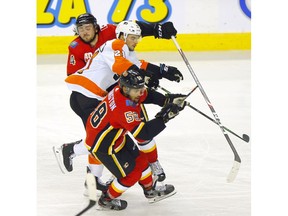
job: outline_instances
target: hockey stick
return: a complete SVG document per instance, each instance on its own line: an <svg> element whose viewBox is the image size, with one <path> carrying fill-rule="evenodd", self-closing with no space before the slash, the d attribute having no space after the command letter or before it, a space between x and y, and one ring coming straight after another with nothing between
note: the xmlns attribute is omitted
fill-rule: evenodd
<svg viewBox="0 0 288 216"><path fill-rule="evenodd" d="M186 100L188 97L189 96L199 87L197 86L195 86L186 96ZM161 87L162 91L163 90L165 89ZM168 92L169 92L169 91L168 90Z"/></svg>
<svg viewBox="0 0 288 216"><path fill-rule="evenodd" d="M250 138L247 134L243 134L242 137L238 135L234 132L227 128L228 127L223 126L225 130L229 132L242 140L248 143L250 139ZM218 125L217 121L216 121L199 110L191 105L192 104L188 103L187 106L191 108L200 114L204 116L213 122Z"/></svg>
<svg viewBox="0 0 288 216"><path fill-rule="evenodd" d="M75 216L79 216L81 215L90 209L94 206L95 206L96 202L97 195L96 192L96 181L94 175L90 173L87 173L86 179L89 195L89 203L87 207L85 208Z"/></svg>
<svg viewBox="0 0 288 216"><path fill-rule="evenodd" d="M185 99L189 98L187 97L189 96L199 87L197 86L196 86L186 95ZM156 87L159 88L165 92L165 93L170 94L171 92L164 88L159 85Z"/></svg>
<svg viewBox="0 0 288 216"><path fill-rule="evenodd" d="M224 136L233 152L234 156L234 161L233 166L227 178L227 182L233 182L237 175L241 164L241 160L232 142L225 129L221 123L219 117L210 101L197 77L192 68L190 64L175 38L176 37L172 36L171 37L177 49L185 63L193 78L200 90L204 98L214 117Z"/></svg>
<svg viewBox="0 0 288 216"><path fill-rule="evenodd" d="M243 134L242 137L238 135L234 132L227 128L228 127L223 126L225 130L226 130L237 137L244 141L248 143L250 139L250 138L247 134ZM193 107L188 101L187 106L191 108L200 114L207 118L211 121L218 125L218 123L213 119L207 115L196 108L194 107ZM171 93L168 90L160 86L158 86L160 89L167 93ZM194 90L198 87L197 85Z"/></svg>

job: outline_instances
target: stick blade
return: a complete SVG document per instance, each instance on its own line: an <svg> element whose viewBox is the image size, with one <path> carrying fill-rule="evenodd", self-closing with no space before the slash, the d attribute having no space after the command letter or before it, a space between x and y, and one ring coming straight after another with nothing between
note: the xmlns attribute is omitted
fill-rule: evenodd
<svg viewBox="0 0 288 216"><path fill-rule="evenodd" d="M250 140L250 138L247 134L243 134L242 138L244 138L242 139L248 143Z"/></svg>
<svg viewBox="0 0 288 216"><path fill-rule="evenodd" d="M232 168L227 178L227 182L230 183L234 181L237 175L240 168L241 163L237 161L234 161L233 167Z"/></svg>
<svg viewBox="0 0 288 216"><path fill-rule="evenodd" d="M96 181L94 175L91 173L87 173L86 180L87 185L89 194L89 199L95 201L97 201L97 196Z"/></svg>
<svg viewBox="0 0 288 216"><path fill-rule="evenodd" d="M97 198L96 181L94 175L91 173L87 173L86 177L86 181L88 189L89 197L89 202L88 206L84 208L81 212L80 212L75 216L79 216L83 214L94 206L95 206L97 202Z"/></svg>

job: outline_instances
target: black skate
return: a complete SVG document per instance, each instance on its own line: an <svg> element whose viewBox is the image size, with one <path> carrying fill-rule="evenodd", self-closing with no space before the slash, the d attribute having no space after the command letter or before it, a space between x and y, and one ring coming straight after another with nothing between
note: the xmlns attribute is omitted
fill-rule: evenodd
<svg viewBox="0 0 288 216"><path fill-rule="evenodd" d="M53 151L56 158L58 164L62 172L62 173L71 172L73 169L73 161L72 161L75 156L73 149L73 148L75 144L79 144L82 140L80 140L75 142L64 144L60 147L57 147L53 146Z"/></svg>
<svg viewBox="0 0 288 216"><path fill-rule="evenodd" d="M151 171L152 169L153 177L154 181L162 182L163 181L166 179L166 176L163 169L158 160L156 162L152 163L150 163Z"/></svg>
<svg viewBox="0 0 288 216"><path fill-rule="evenodd" d="M146 198L147 198L149 203L154 203L167 198L177 193L173 185L167 184L164 185L160 187L158 185L156 188L154 187L150 190L144 190L144 194Z"/></svg>
<svg viewBox="0 0 288 216"><path fill-rule="evenodd" d="M126 209L127 205L127 202L125 200L117 199L113 199L109 198L106 192L103 192L101 196L98 201L99 206L103 208L104 211L104 209L109 210L122 210Z"/></svg>

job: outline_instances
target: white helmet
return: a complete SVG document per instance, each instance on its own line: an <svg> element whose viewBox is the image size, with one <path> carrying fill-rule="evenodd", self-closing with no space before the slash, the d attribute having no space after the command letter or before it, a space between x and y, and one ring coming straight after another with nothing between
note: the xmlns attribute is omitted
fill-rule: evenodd
<svg viewBox="0 0 288 216"><path fill-rule="evenodd" d="M115 32L116 32L116 36L117 40L119 38L121 33L123 33L124 37L125 41L126 39L129 33L130 34L137 35L141 36L141 29L137 23L133 21L121 21L117 26Z"/></svg>

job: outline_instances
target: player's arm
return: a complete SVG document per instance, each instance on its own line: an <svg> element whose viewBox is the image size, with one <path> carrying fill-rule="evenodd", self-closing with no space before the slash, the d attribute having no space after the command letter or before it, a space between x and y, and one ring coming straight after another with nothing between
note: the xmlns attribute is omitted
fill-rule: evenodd
<svg viewBox="0 0 288 216"><path fill-rule="evenodd" d="M153 89L147 89L147 94L144 101L142 102L145 104L155 104L160 106L163 107L170 103L172 103L178 105L180 111L183 110L187 103L185 101L187 97L187 95L179 94L173 94L171 93L163 95L163 94L158 92Z"/></svg>
<svg viewBox="0 0 288 216"><path fill-rule="evenodd" d="M164 106L161 110L161 111L156 114L154 119L150 120L146 122L142 122L136 126L131 130L130 131L133 136L137 139L140 140L150 140L154 138L156 136L162 131L166 128L166 123L177 115L179 114L180 108L177 104L169 103Z"/></svg>
<svg viewBox="0 0 288 216"><path fill-rule="evenodd" d="M166 97L162 94L152 89L147 89L147 95L144 101L142 102L145 104L155 104L160 106L163 107L165 103Z"/></svg>
<svg viewBox="0 0 288 216"><path fill-rule="evenodd" d="M183 76L181 72L175 67L171 66L168 66L164 64L160 64L160 66L155 65L151 63L148 63L146 69L147 72L151 74L154 78L159 79L165 78L171 81L173 81L180 82L182 79L183 81Z"/></svg>
<svg viewBox="0 0 288 216"><path fill-rule="evenodd" d="M80 69L84 67L86 63L85 62L83 58L84 57L80 55L80 53L70 45L68 49L69 49L69 52L67 62L67 76L68 76L76 72Z"/></svg>
<svg viewBox="0 0 288 216"><path fill-rule="evenodd" d="M174 81L179 82L183 80L183 76L181 72L175 67L171 66L168 66L164 64L160 64L160 67L151 63L147 62L143 60L140 60L141 64L139 69L136 65L131 65L129 69L133 69L138 71L143 76L145 76L145 82L147 87L157 89L157 88L159 84L159 79L165 78L171 81Z"/></svg>
<svg viewBox="0 0 288 216"><path fill-rule="evenodd" d="M147 87L149 88L153 88L157 89L159 84L159 79L165 78L171 81L174 81L179 82L183 80L183 76L181 72L175 67L171 66L168 66L164 64L160 64L160 67L151 63L149 63L143 60L139 61L141 62L140 69L137 65L133 64L127 70L132 69L138 71L141 75L145 77L145 82Z"/></svg>
<svg viewBox="0 0 288 216"><path fill-rule="evenodd" d="M159 23L153 24L140 21L136 21L136 23L140 26L141 30L142 37L149 36L153 36L156 38L170 39L172 35L175 36L177 35L177 31L174 26L172 22L166 22L161 24Z"/></svg>

